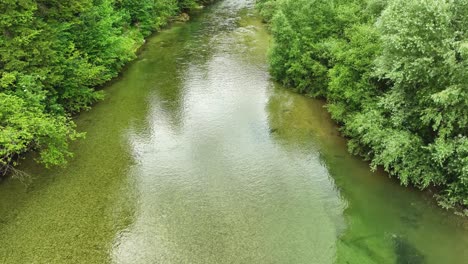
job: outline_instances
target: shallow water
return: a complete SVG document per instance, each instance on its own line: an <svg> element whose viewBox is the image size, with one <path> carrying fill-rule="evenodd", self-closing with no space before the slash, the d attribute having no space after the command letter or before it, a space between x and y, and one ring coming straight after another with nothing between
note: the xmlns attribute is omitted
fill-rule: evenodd
<svg viewBox="0 0 468 264"><path fill-rule="evenodd" d="M0 263L450 263L465 263L468 259L468 225L466 221L436 207L429 196L401 186L382 172L371 173L367 163L347 153L345 143L320 102L290 92L274 83L268 74L266 55L270 39L253 7L253 0L224 0L206 10L187 24L177 24L149 39L138 60L131 64L117 81L106 89L107 99L77 118L79 129L87 132L87 138L73 144L74 158L66 168L47 170L28 162L21 168L35 177L27 186L11 178L0 185Z"/></svg>

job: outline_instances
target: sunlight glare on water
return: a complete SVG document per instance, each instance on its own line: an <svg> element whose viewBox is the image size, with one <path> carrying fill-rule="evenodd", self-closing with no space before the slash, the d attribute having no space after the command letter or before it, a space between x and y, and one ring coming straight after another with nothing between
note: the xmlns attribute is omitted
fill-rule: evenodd
<svg viewBox="0 0 468 264"><path fill-rule="evenodd" d="M318 156L310 139L298 138L297 142L285 142L296 144L293 150L278 144L279 137L272 131L267 108L269 97L274 88L267 72L265 57L265 46L257 45L266 39L266 34L260 24L246 24L253 14L243 2L225 1L209 14L187 45L182 54L173 60L185 63L186 70L179 72L180 90L171 98L162 98L156 91L150 98L149 131L131 131L131 143L135 159L139 161L133 172L139 197L134 223L117 238L114 256L115 263L148 263L155 260L160 263L227 263L233 261L244 263L304 262L325 263L334 261L337 233L334 218L340 215L343 208L333 184ZM209 45L190 45L191 40L200 44L201 39ZM158 61L158 54L148 59ZM335 205L334 209L326 208L331 204Z"/></svg>

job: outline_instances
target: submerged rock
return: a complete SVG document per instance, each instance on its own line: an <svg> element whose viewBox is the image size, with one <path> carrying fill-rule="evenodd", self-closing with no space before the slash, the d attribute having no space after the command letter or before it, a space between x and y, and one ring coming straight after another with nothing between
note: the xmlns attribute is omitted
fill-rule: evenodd
<svg viewBox="0 0 468 264"><path fill-rule="evenodd" d="M401 236L395 235L393 236L392 236L394 248L394 251L396 255L396 263L399 264L422 264L426 263L426 260L423 254L417 249L407 240L403 237Z"/></svg>
<svg viewBox="0 0 468 264"><path fill-rule="evenodd" d="M412 205L412 209L404 212L404 213L405 214L400 216L400 220L404 225L409 227L413 229L419 228L422 217L422 214L420 210L413 204Z"/></svg>
<svg viewBox="0 0 468 264"><path fill-rule="evenodd" d="M415 217L410 215L411 216L400 216L400 221L405 225L411 228L415 229L419 227L419 218Z"/></svg>
<svg viewBox="0 0 468 264"><path fill-rule="evenodd" d="M186 22L190 20L190 16L186 13L181 13L177 18L176 20L182 22Z"/></svg>

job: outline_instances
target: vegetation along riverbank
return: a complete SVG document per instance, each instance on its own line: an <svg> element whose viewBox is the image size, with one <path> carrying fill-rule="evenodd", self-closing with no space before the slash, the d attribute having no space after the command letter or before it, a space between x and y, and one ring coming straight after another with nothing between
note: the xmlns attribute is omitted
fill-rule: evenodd
<svg viewBox="0 0 468 264"><path fill-rule="evenodd" d="M123 66L136 57L136 52L143 43L145 38L165 25L176 15L209 4L213 0L97 0L50 1L38 0L15 1L7 0L0 3L0 86L0 176L13 171L22 154L30 150L36 150L39 154L36 160L46 166L67 164L67 158L73 155L68 148L69 142L85 135L76 131L71 115L89 108L93 103L102 99L105 92L94 89L118 75Z"/></svg>
<svg viewBox="0 0 468 264"><path fill-rule="evenodd" d="M349 150L371 162L371 168L381 166L405 185L414 185L421 189L434 188L440 190L436 196L440 205L446 208L460 208L464 215L468 214L468 85L468 1L420 0L415 1L395 0L314 0L258 0L257 5L264 18L270 25L274 40L270 53L271 73L277 80L301 93L327 99L327 110L342 127L342 133L349 138Z"/></svg>

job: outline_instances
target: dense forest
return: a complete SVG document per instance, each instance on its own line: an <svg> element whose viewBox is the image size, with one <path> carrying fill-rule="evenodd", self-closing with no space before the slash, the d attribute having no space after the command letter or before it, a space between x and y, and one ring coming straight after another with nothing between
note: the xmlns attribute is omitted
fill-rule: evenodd
<svg viewBox="0 0 468 264"><path fill-rule="evenodd" d="M341 125L343 134L349 138L349 151L370 160L373 169L379 166L400 179L402 184L437 190L437 197L440 205L446 208L465 208L464 214L468 214L468 104L468 0L429 0L258 0L257 4L265 20L269 22L274 41L269 57L272 75L279 81L301 93L326 99L326 106L332 117Z"/></svg>
<svg viewBox="0 0 468 264"><path fill-rule="evenodd" d="M46 165L64 165L72 154L68 149L69 142L84 135L77 132L71 117L74 113L87 109L95 102L103 98L103 92L95 89L116 76L125 64L135 58L136 51L144 42L145 37L164 26L177 14L201 7L213 0L73 0L69 1L47 0L2 0L0 6L0 175L10 172L18 162L20 155L28 150L35 150L39 153L37 161Z"/></svg>

